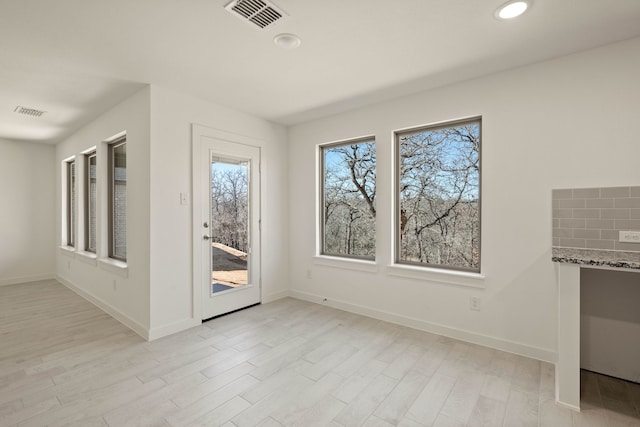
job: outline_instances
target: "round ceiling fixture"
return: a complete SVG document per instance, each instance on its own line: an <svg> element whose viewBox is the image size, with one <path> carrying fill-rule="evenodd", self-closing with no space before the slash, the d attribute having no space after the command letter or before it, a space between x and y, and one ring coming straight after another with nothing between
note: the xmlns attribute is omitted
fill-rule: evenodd
<svg viewBox="0 0 640 427"><path fill-rule="evenodd" d="M501 6L496 10L495 15L497 18L505 20L514 18L519 16L523 14L530 6L530 0L513 0L506 3Z"/></svg>
<svg viewBox="0 0 640 427"><path fill-rule="evenodd" d="M281 48L286 49L292 49L296 48L300 46L301 42L300 38L294 34L288 33L282 33L275 36L273 40L274 40L275 45Z"/></svg>

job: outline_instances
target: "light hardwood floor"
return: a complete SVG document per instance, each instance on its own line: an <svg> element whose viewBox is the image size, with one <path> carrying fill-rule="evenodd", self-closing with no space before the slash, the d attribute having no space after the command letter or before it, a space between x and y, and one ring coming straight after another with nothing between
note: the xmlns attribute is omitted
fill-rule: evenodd
<svg viewBox="0 0 640 427"><path fill-rule="evenodd" d="M640 426L640 386L585 372L583 380L583 413L574 413L554 405L554 368L550 364L297 300L285 299L228 315L183 332L152 342L147 342L54 280L0 287L0 426L227 426L431 426Z"/></svg>

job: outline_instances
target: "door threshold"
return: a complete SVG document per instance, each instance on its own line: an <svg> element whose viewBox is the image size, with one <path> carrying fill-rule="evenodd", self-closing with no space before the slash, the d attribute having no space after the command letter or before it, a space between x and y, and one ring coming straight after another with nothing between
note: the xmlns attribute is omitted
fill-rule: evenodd
<svg viewBox="0 0 640 427"><path fill-rule="evenodd" d="M204 323L217 318L221 317L240 311L256 306L261 304L261 302L259 302L248 306L237 309L226 313L215 316L205 319L202 320L202 323Z"/></svg>

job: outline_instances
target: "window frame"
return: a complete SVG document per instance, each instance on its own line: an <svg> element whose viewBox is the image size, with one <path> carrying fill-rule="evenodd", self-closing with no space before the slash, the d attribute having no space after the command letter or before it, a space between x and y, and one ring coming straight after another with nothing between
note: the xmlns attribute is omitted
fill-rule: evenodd
<svg viewBox="0 0 640 427"><path fill-rule="evenodd" d="M394 266L405 266L436 270L444 272L460 272L482 275L482 144L482 116L471 117L441 122L420 126L402 129L394 131L394 144L393 148L394 158L393 164L394 168L393 177L394 204L393 211L394 215L393 234ZM401 169L400 138L404 135L462 126L474 123L478 124L479 145L478 156L478 250L478 268L456 266L450 265L401 260L401 210L400 173Z"/></svg>
<svg viewBox="0 0 640 427"><path fill-rule="evenodd" d="M123 257L115 254L115 211L115 176L114 153L115 149L124 145L126 146L127 141L126 134L108 142L108 224L108 257L115 260L125 262L127 261L127 256ZM127 236L125 232L125 248L127 244Z"/></svg>
<svg viewBox="0 0 640 427"><path fill-rule="evenodd" d="M371 256L367 256L348 254L342 254L330 253L326 251L325 226L325 181L326 177L325 150L344 146L348 146L366 142L373 143L376 149L376 182L377 180L377 144L375 135L370 135L346 140L342 140L318 145L319 163L319 185L318 224L318 239L317 250L318 256L338 258L349 260L365 261L370 262L376 262L377 243L377 239L374 240L374 254ZM374 228L374 233L377 233L377 216Z"/></svg>
<svg viewBox="0 0 640 427"><path fill-rule="evenodd" d="M98 245L97 240L97 182L97 150L94 149L84 154L85 164L85 183L84 206L84 222L85 240L84 251L96 254ZM95 247L90 247L91 237L91 186L92 182L96 185L96 192L94 200L93 213L96 223L96 227L94 239L95 241ZM91 159L95 160L96 175L93 181L91 177Z"/></svg>
<svg viewBox="0 0 640 427"><path fill-rule="evenodd" d="M76 235L75 228L76 224L75 209L77 202L76 197L77 195L75 191L76 187L76 164L75 157L65 161L66 175L66 246L75 248L76 244Z"/></svg>

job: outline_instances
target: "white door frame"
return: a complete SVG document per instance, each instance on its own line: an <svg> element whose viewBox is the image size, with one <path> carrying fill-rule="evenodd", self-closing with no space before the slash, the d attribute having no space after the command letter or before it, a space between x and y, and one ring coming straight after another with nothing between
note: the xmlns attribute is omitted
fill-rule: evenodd
<svg viewBox="0 0 640 427"><path fill-rule="evenodd" d="M233 133L193 123L192 128L192 189L191 193L192 205L192 258L193 262L192 269L192 315L194 320L202 321L203 305L201 276L204 267L204 263L209 261L203 257L208 255L204 254L201 247L203 234L202 223L210 220L202 217L202 201L200 196L202 192L201 165L201 146L203 137L217 139L261 148L265 145L263 141L247 136ZM261 190L264 186L260 185L259 195L260 205L258 211L262 212L263 195ZM262 286L259 282L260 292L260 302L264 299ZM259 278L261 283L262 271L262 263L260 262Z"/></svg>

